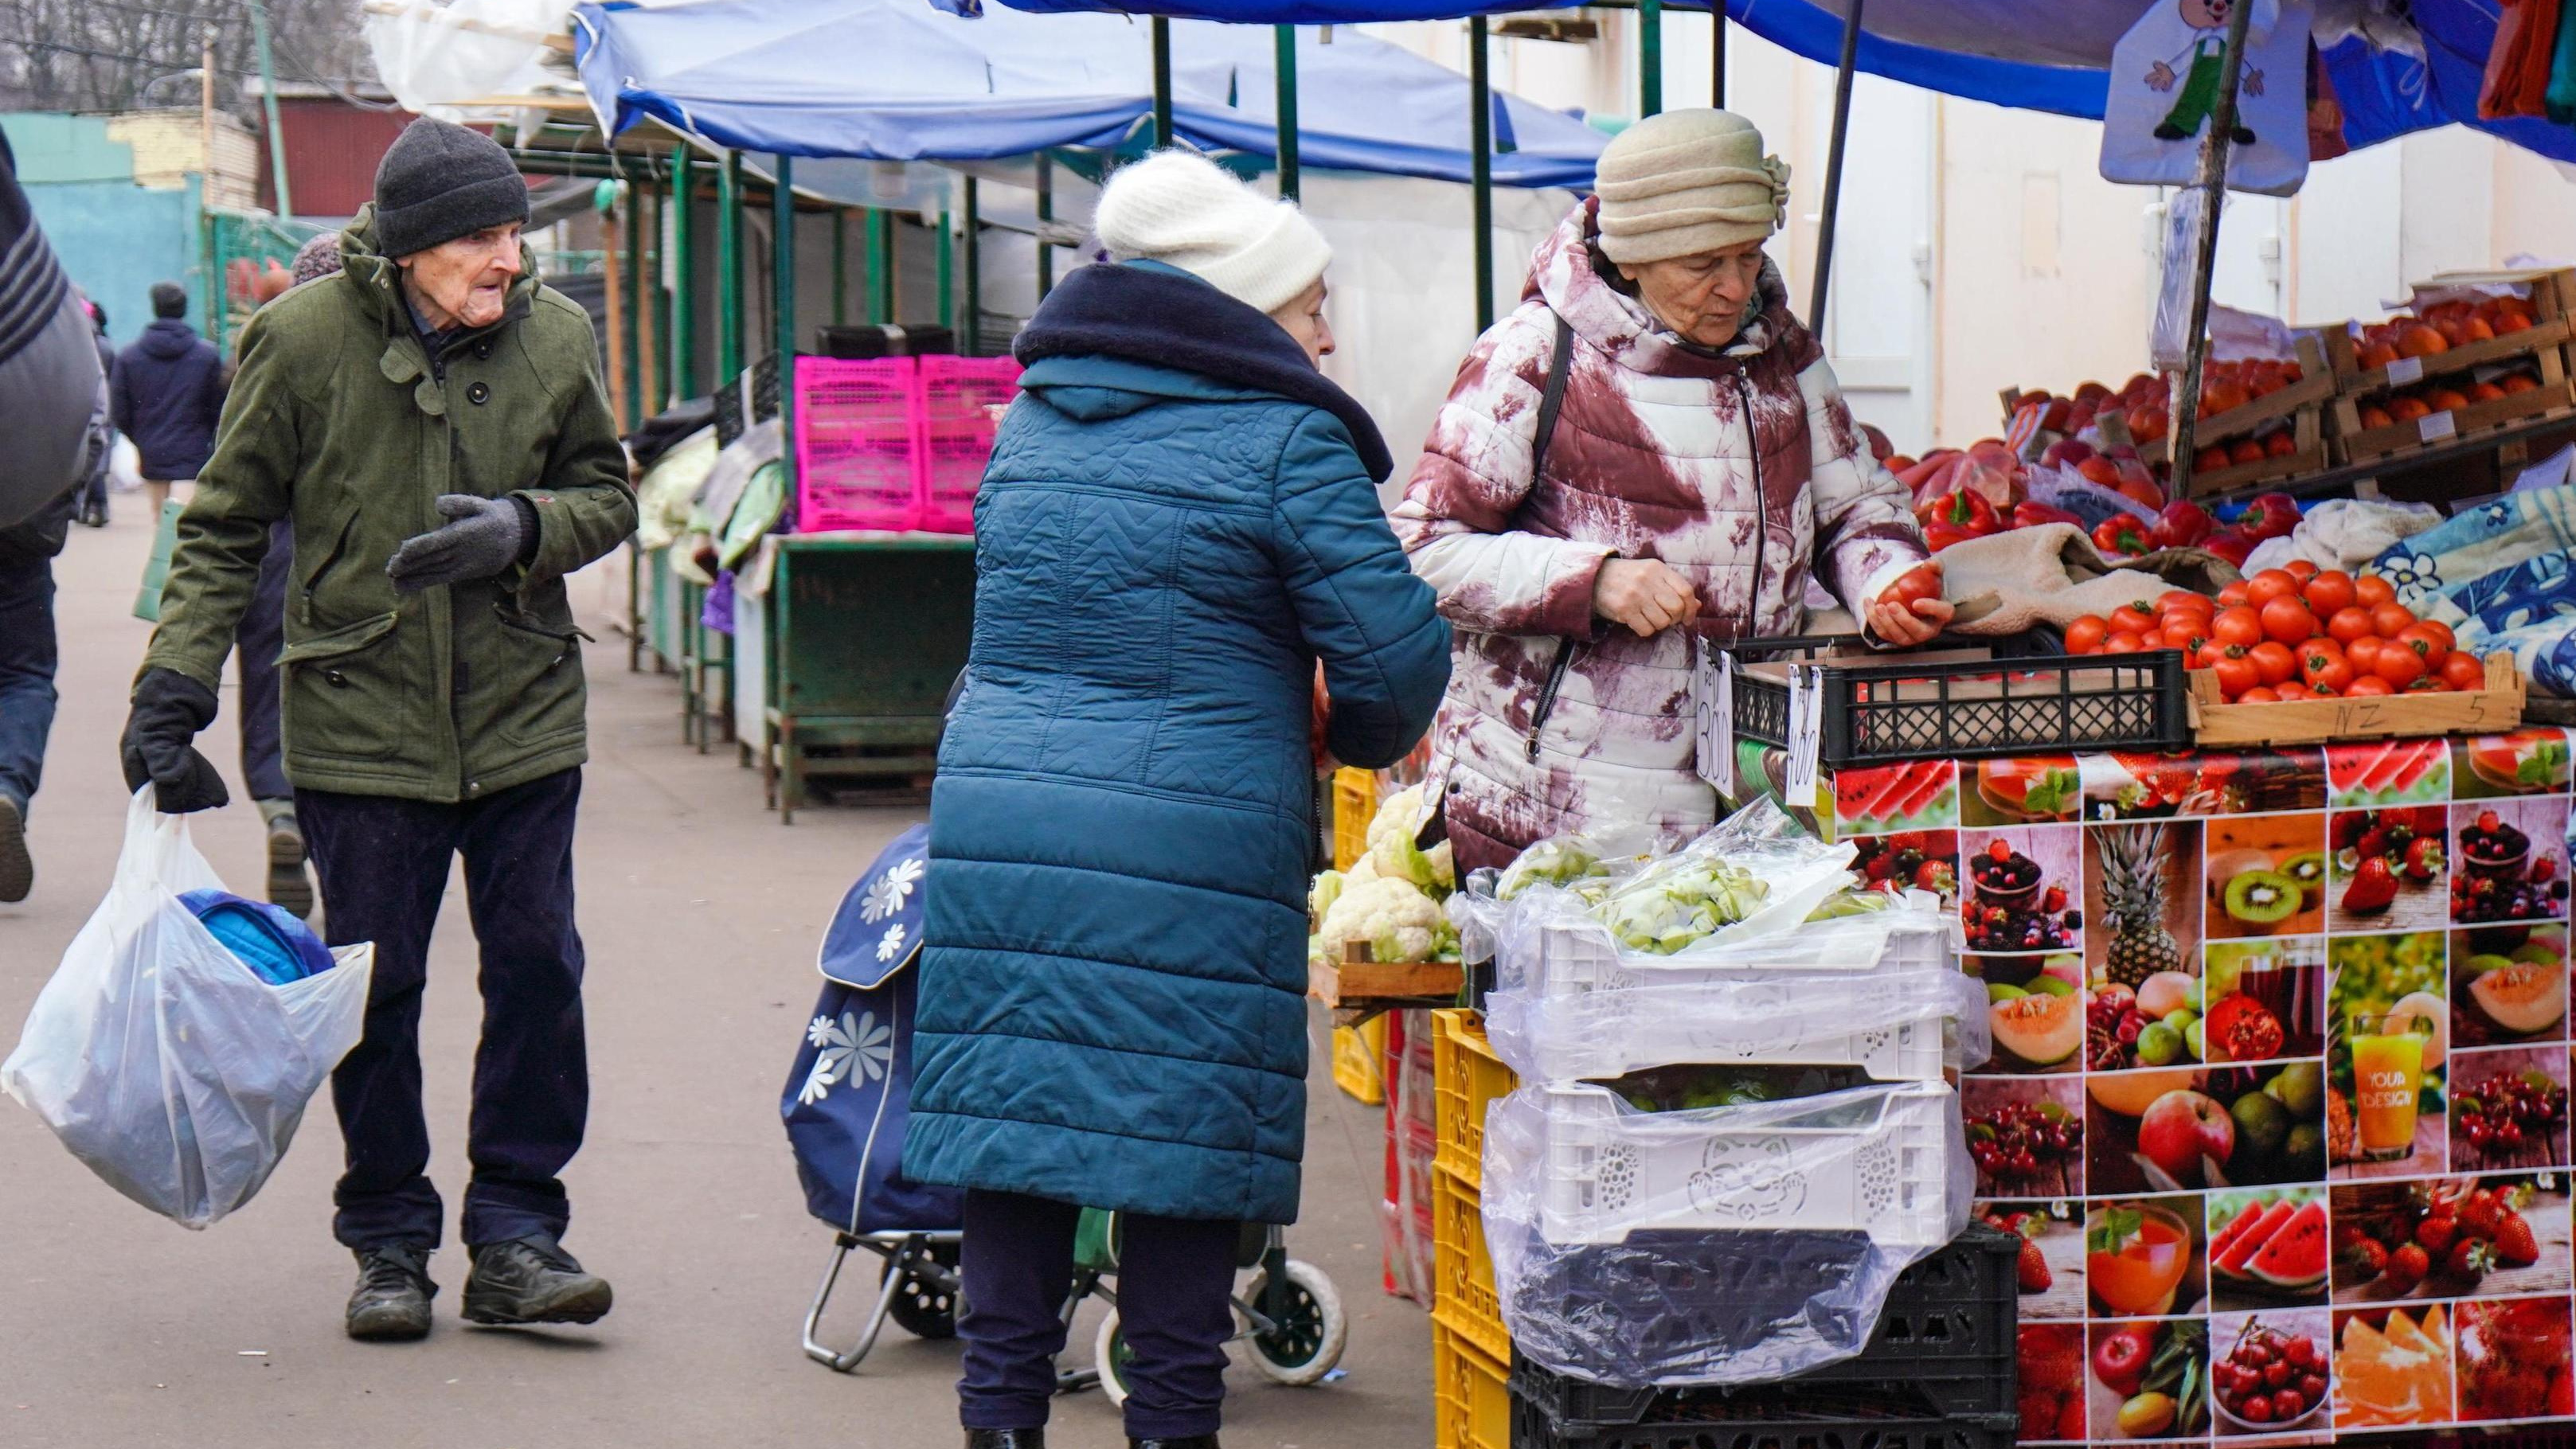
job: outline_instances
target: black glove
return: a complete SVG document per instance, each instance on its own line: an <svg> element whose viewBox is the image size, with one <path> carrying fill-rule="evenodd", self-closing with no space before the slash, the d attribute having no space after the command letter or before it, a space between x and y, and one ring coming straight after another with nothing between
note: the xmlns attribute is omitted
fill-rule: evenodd
<svg viewBox="0 0 2576 1449"><path fill-rule="evenodd" d="M435 499L436 511L453 521L429 533L409 538L398 547L386 567L400 593L413 593L432 587L490 578L501 573L533 552L538 533L534 505L516 495L495 499L450 494Z"/></svg>
<svg viewBox="0 0 2576 1449"><path fill-rule="evenodd" d="M216 695L194 679L165 667L147 669L135 686L120 749L128 788L139 790L147 780L155 784L158 810L177 815L227 805L229 794L214 765L191 745L194 737L214 720L218 707Z"/></svg>

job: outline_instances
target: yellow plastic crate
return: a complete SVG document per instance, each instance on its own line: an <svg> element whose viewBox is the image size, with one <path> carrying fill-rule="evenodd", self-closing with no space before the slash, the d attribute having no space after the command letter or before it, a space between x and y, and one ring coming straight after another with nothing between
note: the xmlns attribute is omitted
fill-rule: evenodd
<svg viewBox="0 0 2576 1449"><path fill-rule="evenodd" d="M1456 1009L1433 1012L1436 1162L1471 1189L1480 1188L1484 1121L1488 1103L1516 1088L1517 1078L1493 1052L1483 1032L1480 1013Z"/></svg>
<svg viewBox="0 0 2576 1449"><path fill-rule="evenodd" d="M1382 1065L1386 1048L1387 1018L1380 1014L1357 1028L1335 1027L1332 1033L1332 1078L1340 1090L1365 1105L1380 1105L1385 1098Z"/></svg>
<svg viewBox="0 0 2576 1449"><path fill-rule="evenodd" d="M1433 1190L1436 1295L1433 1310L1434 1321L1493 1360L1509 1361L1510 1337L1501 1317L1494 1277L1482 1224L1479 1193L1443 1168L1435 1167Z"/></svg>
<svg viewBox="0 0 2576 1449"><path fill-rule="evenodd" d="M1510 1404L1507 1368L1442 1327L1435 1319L1432 1330L1436 1449L1511 1449Z"/></svg>
<svg viewBox="0 0 2576 1449"><path fill-rule="evenodd" d="M1368 828L1380 803L1376 772L1350 767L1340 767L1333 776L1332 811L1334 834L1334 863L1336 869L1347 870L1366 852Z"/></svg>

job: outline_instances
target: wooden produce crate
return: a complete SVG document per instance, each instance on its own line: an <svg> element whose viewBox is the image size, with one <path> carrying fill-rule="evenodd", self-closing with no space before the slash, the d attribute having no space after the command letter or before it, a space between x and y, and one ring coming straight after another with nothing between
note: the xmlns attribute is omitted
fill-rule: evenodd
<svg viewBox="0 0 2576 1449"><path fill-rule="evenodd" d="M2485 688L2469 691L2234 704L2224 702L2214 671L2198 670L2191 674L2190 710L2198 747L2304 744L2379 738L2501 733L2521 725L2524 685L2509 653L2487 655Z"/></svg>
<svg viewBox="0 0 2576 1449"><path fill-rule="evenodd" d="M2302 332L2296 336L2296 359L2302 371L2301 380L2227 411L2197 418L2194 433L2200 447L2225 443L2266 431L2277 420L2295 418L2301 411L2323 403L2335 395L2336 388L2324 342L2315 334ZM2141 459L2151 466L2170 462L2170 436L2137 445Z"/></svg>
<svg viewBox="0 0 2576 1449"><path fill-rule="evenodd" d="M2357 345L2348 328L2328 328L2324 339L2335 376L2337 391L2343 396L2365 396L2472 369L2558 352L2564 376L2572 327L2576 327L2576 269L2533 269L2446 273L2419 284L2419 290L2509 284L2526 288L2534 326L2486 340L2463 343L2425 358L2401 358L2396 364L2367 369L2360 365Z"/></svg>
<svg viewBox="0 0 2576 1449"><path fill-rule="evenodd" d="M1375 963L1364 943L1350 943L1341 962L1310 966L1309 995L1341 1013L1362 1015L1398 1007L1455 1002L1464 986L1464 965L1455 961Z"/></svg>
<svg viewBox="0 0 2576 1449"><path fill-rule="evenodd" d="M2343 464L2359 464L2391 460L2401 462L2410 454L2561 415L2576 417L2576 385L2571 385L2563 347L2544 347L2532 356L2542 378L2540 387L2381 426L2364 426L2360 409L2376 392L2338 396L2333 405L2335 453ZM2494 344L2481 343L2457 350L2465 353ZM2518 333L2494 341L2502 344L2524 336ZM2563 320L2555 325L2563 331L2569 325ZM2380 369L2374 375L2386 374L2392 369Z"/></svg>

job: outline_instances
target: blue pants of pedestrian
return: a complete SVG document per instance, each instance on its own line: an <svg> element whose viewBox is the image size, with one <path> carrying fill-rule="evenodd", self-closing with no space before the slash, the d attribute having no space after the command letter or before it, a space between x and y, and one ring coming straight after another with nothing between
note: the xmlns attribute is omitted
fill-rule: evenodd
<svg viewBox="0 0 2576 1449"><path fill-rule="evenodd" d="M1044 1426L1057 1384L1054 1360L1067 1338L1061 1311L1071 1290L1079 1207L1021 1194L969 1189L964 1200L962 1265L965 1311L957 1326L964 1345L960 1420L966 1429L1030 1429ZM1220 1426L1225 1350L1234 1327L1230 1299L1240 1227L1237 1223L1124 1215L1116 1286L1122 1334L1134 1358L1123 1374L1130 1393L1124 1409L1126 1434L1135 1439L1178 1438L1215 1434Z"/></svg>
<svg viewBox="0 0 2576 1449"><path fill-rule="evenodd" d="M585 956L574 922L572 847L581 776L575 768L456 805L300 789L293 798L319 880L330 944L375 943L373 974L362 1040L333 1073L332 1092L345 1143L345 1170L335 1192L335 1236L350 1248L439 1245L443 1220L440 1198L426 1175L431 1146L423 1109L419 1031L428 946L454 856L463 857L467 906L479 947L483 1026L475 1064L467 1147L471 1171L460 1229L469 1247L529 1236L561 1237L570 1215L559 1174L581 1145L589 1096L580 987Z"/></svg>
<svg viewBox="0 0 2576 1449"><path fill-rule="evenodd" d="M47 741L57 702L55 684L58 650L53 604L55 590L51 557L26 552L0 551L0 795L15 804L23 817L40 782Z"/></svg>
<svg viewBox="0 0 2576 1449"><path fill-rule="evenodd" d="M251 602L236 627L236 663L240 692L238 723L244 784L253 800L282 800L294 794L283 769L280 730L281 695L277 659L283 645L283 617L293 551L291 522L282 520L272 527L269 547L262 559Z"/></svg>

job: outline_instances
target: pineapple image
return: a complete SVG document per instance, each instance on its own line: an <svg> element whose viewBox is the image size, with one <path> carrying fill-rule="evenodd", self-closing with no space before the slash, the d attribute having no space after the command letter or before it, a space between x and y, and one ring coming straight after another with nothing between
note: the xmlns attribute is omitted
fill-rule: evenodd
<svg viewBox="0 0 2576 1449"><path fill-rule="evenodd" d="M2109 980L2134 990L2155 973L2182 969L2180 948L2163 924L2166 892L2164 875L2169 846L2164 823L2096 827L2104 909L2115 929L2106 954Z"/></svg>

